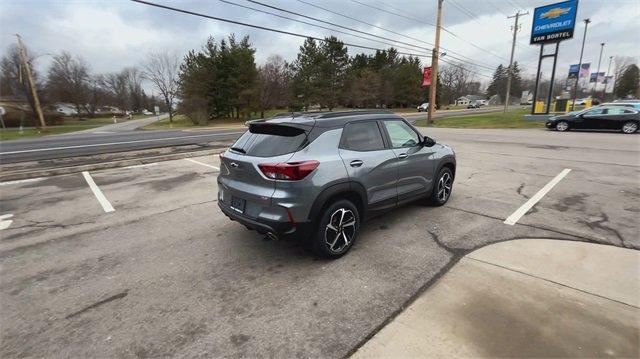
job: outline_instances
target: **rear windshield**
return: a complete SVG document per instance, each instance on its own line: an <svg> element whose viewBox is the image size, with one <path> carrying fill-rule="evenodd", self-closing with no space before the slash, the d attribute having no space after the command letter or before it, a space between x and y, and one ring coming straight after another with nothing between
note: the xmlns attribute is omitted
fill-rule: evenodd
<svg viewBox="0 0 640 359"><path fill-rule="evenodd" d="M287 126L271 126L263 128L255 126L251 126L249 131L245 132L234 144L231 148L232 151L243 153L247 155L259 157L267 157L283 155L297 151L306 145L307 138L307 134L304 130Z"/></svg>

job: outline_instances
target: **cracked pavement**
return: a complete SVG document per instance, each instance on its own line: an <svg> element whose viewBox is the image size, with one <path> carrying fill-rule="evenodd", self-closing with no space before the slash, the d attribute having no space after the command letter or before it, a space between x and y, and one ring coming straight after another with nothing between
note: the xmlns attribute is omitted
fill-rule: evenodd
<svg viewBox="0 0 640 359"><path fill-rule="evenodd" d="M216 207L216 170L183 160L161 162L156 165L91 172L93 179L116 210L105 214L80 174L52 177L37 181L0 186L0 215L11 213L15 222L0 234L0 319L2 323L0 356L115 357L177 356L182 357L343 357L349 355L466 254L488 244L523 238L539 238L581 241L640 249L640 236L637 216L640 211L640 136L589 132L554 133L542 130L475 130L423 128L424 133L455 148L459 160L452 198L446 206L436 208L409 205L367 222L351 253L337 261L320 260L294 242L272 242L226 218ZM573 170L513 227L502 222L564 168ZM217 167L218 159L211 155L197 160Z"/></svg>

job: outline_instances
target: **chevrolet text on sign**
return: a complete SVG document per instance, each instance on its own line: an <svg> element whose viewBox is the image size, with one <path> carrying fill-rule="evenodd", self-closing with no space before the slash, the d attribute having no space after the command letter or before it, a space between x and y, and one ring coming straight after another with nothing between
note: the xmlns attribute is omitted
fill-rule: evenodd
<svg viewBox="0 0 640 359"><path fill-rule="evenodd" d="M578 4L578 0L568 1L557 3L536 8L534 12L534 18L532 28L530 44L550 42L554 42L572 38L574 30Z"/></svg>

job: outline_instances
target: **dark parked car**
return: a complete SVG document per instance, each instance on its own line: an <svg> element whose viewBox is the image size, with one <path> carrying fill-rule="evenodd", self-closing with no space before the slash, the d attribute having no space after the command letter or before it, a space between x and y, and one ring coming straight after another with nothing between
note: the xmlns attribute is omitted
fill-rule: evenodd
<svg viewBox="0 0 640 359"><path fill-rule="evenodd" d="M551 117L546 123L547 129L554 129L560 131L566 131L572 129L618 130L628 134L635 133L638 129L640 122L640 115L639 111L629 107L617 106L598 106L573 114L560 115Z"/></svg>
<svg viewBox="0 0 640 359"><path fill-rule="evenodd" d="M221 158L220 173L218 177L218 206L228 217L273 239L292 238L308 240L319 254L331 258L336 258L346 253L357 238L361 224L366 219L411 201L421 200L437 206L445 204L450 197L456 170L455 154L451 148L423 135L404 119L388 111L351 111L347 112L304 113L248 122L249 128Z"/></svg>

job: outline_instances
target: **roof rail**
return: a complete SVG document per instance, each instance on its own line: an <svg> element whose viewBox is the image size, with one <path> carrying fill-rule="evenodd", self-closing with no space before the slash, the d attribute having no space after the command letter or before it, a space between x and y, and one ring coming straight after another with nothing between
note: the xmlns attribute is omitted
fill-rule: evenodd
<svg viewBox="0 0 640 359"><path fill-rule="evenodd" d="M346 116L355 115L378 114L393 114L393 112L389 110L383 109L363 109L361 110L356 110L334 111L321 113L317 118L332 118Z"/></svg>

